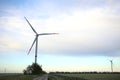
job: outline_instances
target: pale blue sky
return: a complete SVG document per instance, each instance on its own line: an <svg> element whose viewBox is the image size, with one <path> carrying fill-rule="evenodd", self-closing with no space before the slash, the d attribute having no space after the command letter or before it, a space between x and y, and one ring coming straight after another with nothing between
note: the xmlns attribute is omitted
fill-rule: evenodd
<svg viewBox="0 0 120 80"><path fill-rule="evenodd" d="M34 46L29 56L27 53L35 37L34 33L31 29L26 21L25 21L24 17L25 15L38 33L47 32L55 32L60 33L59 35L49 36L40 36L39 39L38 62L38 63L42 65L43 69L49 72L50 71L110 71L110 64L109 60L113 59L114 65L114 71L120 71L120 35L120 1L118 0L0 0L0 72L4 72L5 67L8 73L9 72L22 72L22 71L27 65L32 64L33 61L34 63Z"/></svg>

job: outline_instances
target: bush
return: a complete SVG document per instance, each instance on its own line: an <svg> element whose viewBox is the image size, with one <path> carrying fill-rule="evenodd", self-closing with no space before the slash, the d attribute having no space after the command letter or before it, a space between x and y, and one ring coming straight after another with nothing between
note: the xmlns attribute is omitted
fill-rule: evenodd
<svg viewBox="0 0 120 80"><path fill-rule="evenodd" d="M35 63L31 64L33 65L28 65L26 69L27 70L23 70L24 75L32 75L45 74L46 72L42 70L41 66L39 64Z"/></svg>

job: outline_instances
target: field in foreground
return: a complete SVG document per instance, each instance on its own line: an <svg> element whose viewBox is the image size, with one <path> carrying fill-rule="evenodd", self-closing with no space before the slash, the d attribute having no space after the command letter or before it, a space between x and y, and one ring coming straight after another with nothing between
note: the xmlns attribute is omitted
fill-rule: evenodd
<svg viewBox="0 0 120 80"><path fill-rule="evenodd" d="M38 75L29 75L17 74L10 73L8 74L0 74L0 80L34 80L32 79L38 77Z"/></svg>
<svg viewBox="0 0 120 80"><path fill-rule="evenodd" d="M120 74L50 74L49 76L49 80L120 80Z"/></svg>
<svg viewBox="0 0 120 80"><path fill-rule="evenodd" d="M120 74L48 74L48 78L50 78L47 80L120 80ZM35 78L39 76L39 77L43 75L30 75L16 74L0 74L0 80L33 80L33 78Z"/></svg>

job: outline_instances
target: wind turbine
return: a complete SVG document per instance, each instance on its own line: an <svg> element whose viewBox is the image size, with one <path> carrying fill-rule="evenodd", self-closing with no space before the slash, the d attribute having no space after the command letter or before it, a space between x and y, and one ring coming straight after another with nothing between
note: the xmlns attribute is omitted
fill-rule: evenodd
<svg viewBox="0 0 120 80"><path fill-rule="evenodd" d="M111 72L113 72L113 60L110 60L111 66Z"/></svg>
<svg viewBox="0 0 120 80"><path fill-rule="evenodd" d="M35 29L34 29L30 23L27 19L28 18L24 17L27 22L33 31L36 35L36 36L28 52L28 54L29 54L34 44L36 43L35 50L35 63L37 63L37 58L38 46L38 37L44 35L48 35L59 34L57 33L44 33L38 34Z"/></svg>

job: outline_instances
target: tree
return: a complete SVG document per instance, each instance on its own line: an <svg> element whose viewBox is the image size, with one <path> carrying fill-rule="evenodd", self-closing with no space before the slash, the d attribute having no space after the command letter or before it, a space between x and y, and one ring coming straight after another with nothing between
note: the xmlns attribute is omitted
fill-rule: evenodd
<svg viewBox="0 0 120 80"><path fill-rule="evenodd" d="M27 75L27 71L25 70L23 70L24 75Z"/></svg>
<svg viewBox="0 0 120 80"><path fill-rule="evenodd" d="M24 69L23 72L26 76L26 73L28 75L32 75L45 74L46 72L42 70L41 66L39 64L35 63L31 64L33 65L28 65L25 71Z"/></svg>
<svg viewBox="0 0 120 80"><path fill-rule="evenodd" d="M41 74L42 72L42 70L41 65L40 67L37 63L33 63L31 66L32 70L32 74L34 75L37 74Z"/></svg>
<svg viewBox="0 0 120 80"><path fill-rule="evenodd" d="M28 65L27 70L26 68L27 74L31 75L32 73L32 69L31 65Z"/></svg>

